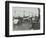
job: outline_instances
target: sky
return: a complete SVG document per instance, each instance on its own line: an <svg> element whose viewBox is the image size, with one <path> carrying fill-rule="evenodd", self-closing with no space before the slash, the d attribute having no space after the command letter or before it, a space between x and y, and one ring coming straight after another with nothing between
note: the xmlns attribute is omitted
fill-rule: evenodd
<svg viewBox="0 0 46 38"><path fill-rule="evenodd" d="M14 17L18 17L19 16L23 17L25 15L26 16L30 16L31 17L32 16L36 16L34 15L38 16L38 8L30 7L12 7L12 12Z"/></svg>

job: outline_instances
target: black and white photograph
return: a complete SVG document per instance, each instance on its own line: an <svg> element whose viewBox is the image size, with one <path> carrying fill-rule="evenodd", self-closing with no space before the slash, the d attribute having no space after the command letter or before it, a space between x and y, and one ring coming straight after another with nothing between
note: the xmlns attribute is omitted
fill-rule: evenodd
<svg viewBox="0 0 46 38"><path fill-rule="evenodd" d="M6 8L5 10L6 12L6 18L5 16L6 20L6 29L5 27L6 31L6 37L9 36L7 37L16 36L20 36L33 35L44 35L45 34L44 30L45 31L44 27L45 25L44 26L45 20L44 21L45 16L44 18L45 11L44 13L45 9L45 4L44 3L40 3L26 2L21 2L11 1L13 2L9 1L6 1L6 6L5 4Z"/></svg>
<svg viewBox="0 0 46 38"><path fill-rule="evenodd" d="M40 30L40 8L27 7L13 7L12 9L13 21L13 31L22 30L33 30L31 29L36 30Z"/></svg>

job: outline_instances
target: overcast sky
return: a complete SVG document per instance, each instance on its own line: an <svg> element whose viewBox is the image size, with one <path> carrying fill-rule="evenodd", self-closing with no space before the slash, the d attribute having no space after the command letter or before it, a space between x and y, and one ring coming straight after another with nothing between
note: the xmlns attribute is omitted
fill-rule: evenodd
<svg viewBox="0 0 46 38"><path fill-rule="evenodd" d="M38 8L28 7L13 7L12 10L13 16L16 17L21 16L22 18L25 13L25 16L30 16L28 15L33 16L31 15L36 16L34 15L38 16Z"/></svg>

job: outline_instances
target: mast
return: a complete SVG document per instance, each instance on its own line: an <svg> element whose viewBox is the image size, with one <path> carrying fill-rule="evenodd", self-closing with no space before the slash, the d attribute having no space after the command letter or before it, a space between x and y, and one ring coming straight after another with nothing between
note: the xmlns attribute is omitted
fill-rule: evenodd
<svg viewBox="0 0 46 38"><path fill-rule="evenodd" d="M25 12L24 10L23 17L25 17Z"/></svg>
<svg viewBox="0 0 46 38"><path fill-rule="evenodd" d="M30 16L30 11L29 13L29 18Z"/></svg>

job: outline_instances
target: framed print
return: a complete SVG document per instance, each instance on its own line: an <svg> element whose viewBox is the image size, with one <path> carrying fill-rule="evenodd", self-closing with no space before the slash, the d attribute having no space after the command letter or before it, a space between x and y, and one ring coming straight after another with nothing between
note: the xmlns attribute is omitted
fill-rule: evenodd
<svg viewBox="0 0 46 38"><path fill-rule="evenodd" d="M45 3L40 3L30 2L26 2L12 1L6 1L5 4L5 36L8 37L22 36L27 36L31 35L29 36L36 35L44 35L45 33Z"/></svg>

